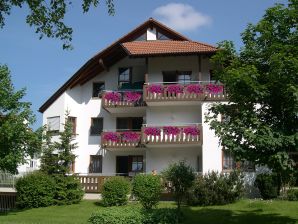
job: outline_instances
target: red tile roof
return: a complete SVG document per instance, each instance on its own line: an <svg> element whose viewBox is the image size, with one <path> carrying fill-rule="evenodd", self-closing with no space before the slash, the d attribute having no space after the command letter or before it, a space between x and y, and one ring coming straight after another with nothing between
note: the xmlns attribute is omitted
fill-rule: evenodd
<svg viewBox="0 0 298 224"><path fill-rule="evenodd" d="M129 55L133 56L156 55L182 54L208 53L212 53L216 51L218 49L213 46L193 41L182 41L164 40L156 41L158 40L154 41L137 41L122 43L122 45Z"/></svg>

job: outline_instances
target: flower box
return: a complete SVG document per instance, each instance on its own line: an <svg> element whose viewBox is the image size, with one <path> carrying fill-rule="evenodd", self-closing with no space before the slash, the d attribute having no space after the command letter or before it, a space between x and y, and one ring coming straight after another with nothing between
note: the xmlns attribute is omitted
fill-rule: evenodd
<svg viewBox="0 0 298 224"><path fill-rule="evenodd" d="M117 133L113 132L107 132L105 133L104 134L103 138L105 141L118 142L119 142L119 135Z"/></svg>
<svg viewBox="0 0 298 224"><path fill-rule="evenodd" d="M168 85L166 88L167 92L171 94L174 94L183 93L183 86L178 84L173 84L175 85Z"/></svg>
<svg viewBox="0 0 298 224"><path fill-rule="evenodd" d="M190 127L186 127L183 129L183 133L187 135L196 136L198 136L200 133L200 131L198 127L192 126L188 126Z"/></svg>
<svg viewBox="0 0 298 224"><path fill-rule="evenodd" d="M116 92L107 92L104 96L104 98L108 101L113 103L117 103L121 101L121 94Z"/></svg>
<svg viewBox="0 0 298 224"><path fill-rule="evenodd" d="M171 135L177 136L176 135L180 134L180 128L172 126L167 126L163 127L163 131L166 133L164 134Z"/></svg>
<svg viewBox="0 0 298 224"><path fill-rule="evenodd" d="M126 92L125 91L124 96L125 101L132 103L134 103L140 100L142 96L140 93L136 92Z"/></svg>
<svg viewBox="0 0 298 224"><path fill-rule="evenodd" d="M140 141L140 134L135 132L129 131L125 132L122 133L122 138L124 142L135 143Z"/></svg>
<svg viewBox="0 0 298 224"><path fill-rule="evenodd" d="M202 86L198 84L191 84L186 87L186 91L189 93L200 94L202 94L204 89L203 86Z"/></svg>
<svg viewBox="0 0 298 224"><path fill-rule="evenodd" d="M222 93L223 91L223 87L222 85L214 84L210 84L206 85L206 88L207 92L212 93L210 94L215 94Z"/></svg>
<svg viewBox="0 0 298 224"><path fill-rule="evenodd" d="M151 84L153 85L149 85L148 88L147 87L149 93L154 93L159 94L163 92L163 86L158 84Z"/></svg>
<svg viewBox="0 0 298 224"><path fill-rule="evenodd" d="M151 127L147 127L146 129L145 127L144 133L148 136L160 136L161 131L160 128Z"/></svg>

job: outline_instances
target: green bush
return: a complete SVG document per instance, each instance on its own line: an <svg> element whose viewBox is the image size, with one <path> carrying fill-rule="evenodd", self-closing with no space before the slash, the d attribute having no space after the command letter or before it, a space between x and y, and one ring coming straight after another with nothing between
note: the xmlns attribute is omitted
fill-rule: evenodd
<svg viewBox="0 0 298 224"><path fill-rule="evenodd" d="M277 175L274 173L269 174L269 173L258 174L257 176L254 184L259 190L262 198L266 200L269 199L277 198L277 197L279 194L279 187Z"/></svg>
<svg viewBox="0 0 298 224"><path fill-rule="evenodd" d="M80 183L76 176L65 176L61 174L62 175L54 175L53 178L55 182L55 192L54 196L55 204L59 205L72 204L78 203L82 200L84 193L84 192Z"/></svg>
<svg viewBox="0 0 298 224"><path fill-rule="evenodd" d="M88 221L89 223L96 224L178 224L178 218L176 209L162 208L164 209L155 209L145 212L138 207L122 208L113 207L108 209L101 209L100 212L92 214Z"/></svg>
<svg viewBox="0 0 298 224"><path fill-rule="evenodd" d="M188 165L183 161L179 161L178 163L174 163L169 166L168 168L163 171L163 176L166 180L171 182L172 186L171 190L177 203L178 207L178 211L180 212L180 207L183 200L187 194L188 189L193 185L193 182L195 178L194 172L193 168Z"/></svg>
<svg viewBox="0 0 298 224"><path fill-rule="evenodd" d="M298 189L291 189L287 191L287 199L290 201L298 201Z"/></svg>
<svg viewBox="0 0 298 224"><path fill-rule="evenodd" d="M127 196L130 192L131 186L129 181L123 177L112 177L107 180L103 185L102 197L103 203L106 206L116 206L123 205L127 204L128 200L128 196Z"/></svg>
<svg viewBox="0 0 298 224"><path fill-rule="evenodd" d="M133 187L132 191L134 195L135 195L140 202L144 208L148 210L157 205L158 201L159 201L162 188L160 178L159 176L149 175L139 174L134 177L133 182Z"/></svg>
<svg viewBox="0 0 298 224"><path fill-rule="evenodd" d="M203 206L212 205L222 205L234 202L241 197L244 189L242 179L240 173L236 171L234 171L228 174L220 174L216 172L212 172L204 175L205 176L198 176L195 181L193 187L189 190L187 198L187 203L190 205L205 205Z"/></svg>
<svg viewBox="0 0 298 224"><path fill-rule="evenodd" d="M34 172L18 179L16 184L17 196L17 206L20 208L31 208L44 207L49 206L54 204L54 200L55 184L54 180L49 176L43 173L39 172Z"/></svg>
<svg viewBox="0 0 298 224"><path fill-rule="evenodd" d="M135 209L127 208L123 208L123 207L119 208L113 207L114 208L105 209L101 209L100 212L92 214L88 221L89 223L96 224L142 224L143 219L142 214L139 209L135 208Z"/></svg>

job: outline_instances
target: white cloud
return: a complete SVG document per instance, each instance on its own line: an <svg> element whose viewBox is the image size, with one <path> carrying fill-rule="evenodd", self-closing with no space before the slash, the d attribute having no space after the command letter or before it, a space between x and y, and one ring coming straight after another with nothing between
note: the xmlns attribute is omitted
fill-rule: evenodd
<svg viewBox="0 0 298 224"><path fill-rule="evenodd" d="M161 6L157 8L153 11L153 15L157 17L161 22L174 29L180 30L183 31L192 31L204 26L211 24L212 19L208 16L201 13L195 10L191 5L179 3L169 3L169 4Z"/></svg>

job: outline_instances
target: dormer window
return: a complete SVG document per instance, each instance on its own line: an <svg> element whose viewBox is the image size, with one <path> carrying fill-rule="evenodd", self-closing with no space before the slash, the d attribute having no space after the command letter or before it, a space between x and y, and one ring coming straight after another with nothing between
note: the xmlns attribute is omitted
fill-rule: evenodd
<svg viewBox="0 0 298 224"><path fill-rule="evenodd" d="M170 40L170 38L162 33L161 32L157 32L157 40Z"/></svg>

